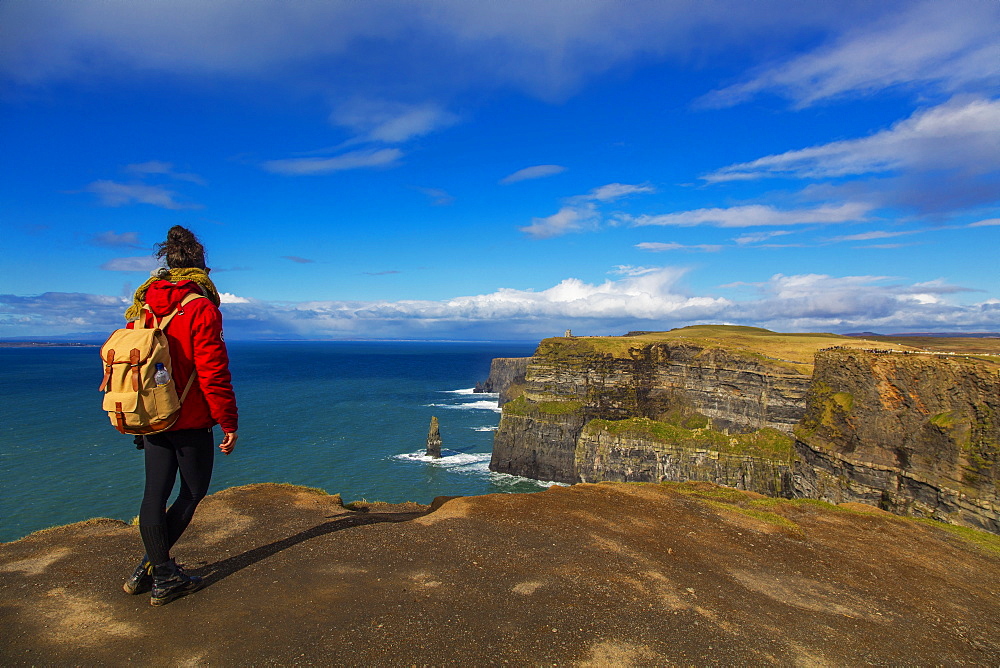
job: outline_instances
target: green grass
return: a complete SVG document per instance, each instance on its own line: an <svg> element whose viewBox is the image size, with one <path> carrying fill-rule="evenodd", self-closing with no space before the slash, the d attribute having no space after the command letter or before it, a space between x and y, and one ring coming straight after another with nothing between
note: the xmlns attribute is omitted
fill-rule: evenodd
<svg viewBox="0 0 1000 668"><path fill-rule="evenodd" d="M932 416L929 420L930 423L943 429L949 429L953 427L955 423L955 411L946 411Z"/></svg>
<svg viewBox="0 0 1000 668"><path fill-rule="evenodd" d="M954 525L927 518L905 518L916 522L940 529L971 543L984 550L1000 557L1000 536L984 531L967 527Z"/></svg>
<svg viewBox="0 0 1000 668"><path fill-rule="evenodd" d="M734 511L757 520L784 530L800 537L804 537L804 533L799 525L791 520L781 515L772 512L759 510L751 507L736 505L718 501L704 500L705 504L715 508L727 511Z"/></svg>
<svg viewBox="0 0 1000 668"><path fill-rule="evenodd" d="M714 508L736 511L775 526L801 534L799 524L774 510L785 508L798 508L811 507L821 511L862 515L872 515L863 511L846 508L815 499L790 499L760 496L756 494L708 483L679 482L664 482L660 484L676 492L701 501ZM894 522L923 524L946 532L991 554L1000 556L1000 536L983 530L951 524L927 518L919 518L897 515L883 515L879 513L879 517Z"/></svg>
<svg viewBox="0 0 1000 668"><path fill-rule="evenodd" d="M699 325L662 332L652 332L620 337L557 337L543 340L535 355L557 359L563 359L597 354L630 359L630 350L658 343L688 344L702 349L719 349L763 364L780 368L784 371L806 375L812 375L814 354L821 349L836 346L855 348L884 348L888 347L875 341L826 333L780 333L760 328L722 325ZM897 344L896 348L907 348Z"/></svg>
<svg viewBox="0 0 1000 668"><path fill-rule="evenodd" d="M775 527L797 537L805 537L801 527L792 520L778 513L765 509L772 508L779 503L786 504L791 502L785 499L760 499L759 495L731 488L713 485L709 483L689 483L664 482L660 484L688 497L696 499L715 509L739 513Z"/></svg>
<svg viewBox="0 0 1000 668"><path fill-rule="evenodd" d="M729 454L755 456L784 461L790 461L794 451L794 442L791 436L772 428L765 428L751 433L730 435L704 428L687 428L678 424L644 418L630 418L623 420L592 420L586 424L586 430L601 430L617 435L633 436L654 440L666 444L712 450ZM684 424L691 424L686 418Z"/></svg>
<svg viewBox="0 0 1000 668"><path fill-rule="evenodd" d="M583 407L583 402L576 400L532 402L522 395L505 404L502 409L504 414L521 416L552 415L566 415L579 413Z"/></svg>
<svg viewBox="0 0 1000 668"><path fill-rule="evenodd" d="M583 405L582 401L572 400L564 401L546 401L536 402L535 407L539 412L550 415L561 415L578 413L582 409Z"/></svg>
<svg viewBox="0 0 1000 668"><path fill-rule="evenodd" d="M854 397L849 393L843 392L840 392L833 394L832 399L842 411L846 413L852 410L854 403Z"/></svg>

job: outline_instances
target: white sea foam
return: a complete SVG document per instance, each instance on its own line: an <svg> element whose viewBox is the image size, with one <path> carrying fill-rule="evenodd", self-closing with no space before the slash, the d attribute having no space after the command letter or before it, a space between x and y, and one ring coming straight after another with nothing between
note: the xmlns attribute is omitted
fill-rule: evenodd
<svg viewBox="0 0 1000 668"><path fill-rule="evenodd" d="M489 464L492 456L488 453L462 453L446 449L442 449L442 458L434 458L427 456L424 450L408 453L398 454L391 458L396 460L424 464L446 469L450 472L487 478L494 484L502 488L511 488L520 483L529 483L539 487L568 486L567 484L553 481L541 481L508 474L489 471Z"/></svg>
<svg viewBox="0 0 1000 668"><path fill-rule="evenodd" d="M457 472L470 472L477 467L483 467L487 472L491 455L487 453L463 453L442 448L442 455L439 459L427 456L424 450L396 455L391 459L427 464Z"/></svg>
<svg viewBox="0 0 1000 668"><path fill-rule="evenodd" d="M472 427L473 430L479 432L493 432L497 431L498 427L496 426L483 426L479 427Z"/></svg>
<svg viewBox="0 0 1000 668"><path fill-rule="evenodd" d="M502 487L511 487L518 483L531 483L538 486L547 488L555 486L566 487L570 486L569 484L555 481L542 481L509 474L489 471L489 475L492 483Z"/></svg>
<svg viewBox="0 0 1000 668"><path fill-rule="evenodd" d="M490 410L497 413L502 411L495 401L485 400L478 401L466 402L462 403L446 404L441 403L427 404L427 406L449 409L468 410Z"/></svg>
<svg viewBox="0 0 1000 668"><path fill-rule="evenodd" d="M488 399L499 400L499 393L475 392L475 388L463 388L465 389L449 390L440 390L441 393L458 395L463 396L471 396L480 397L484 399Z"/></svg>

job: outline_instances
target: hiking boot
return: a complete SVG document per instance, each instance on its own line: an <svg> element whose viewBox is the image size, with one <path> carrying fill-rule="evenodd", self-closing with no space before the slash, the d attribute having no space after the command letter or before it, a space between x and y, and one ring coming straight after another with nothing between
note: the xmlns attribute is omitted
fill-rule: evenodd
<svg viewBox="0 0 1000 668"><path fill-rule="evenodd" d="M196 591L203 587L203 580L199 577L186 575L173 559L169 561L153 566L153 583L150 603L155 606L164 605L178 598Z"/></svg>
<svg viewBox="0 0 1000 668"><path fill-rule="evenodd" d="M123 585L123 589L127 594L134 595L149 591L152 587L153 582L152 571L152 565L145 554L142 560L136 567L132 574Z"/></svg>

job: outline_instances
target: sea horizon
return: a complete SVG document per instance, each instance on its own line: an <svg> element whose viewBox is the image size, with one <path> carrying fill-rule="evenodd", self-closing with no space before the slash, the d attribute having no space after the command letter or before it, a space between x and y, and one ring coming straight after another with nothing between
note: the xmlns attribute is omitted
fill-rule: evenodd
<svg viewBox="0 0 1000 668"><path fill-rule="evenodd" d="M384 341L230 341L231 366L240 410L240 440L236 452L228 458L218 453L210 493L244 484L271 482L317 487L350 500L429 503L435 496L539 491L551 484L488 471L493 435L500 418L497 395L473 394L474 384L487 379L492 358L530 356L537 342ZM0 429L0 474L6 482L0 492L0 541L13 541L37 530L98 517L109 517L128 521L137 514L143 486L143 459L128 437L117 434L101 407L97 384L101 362L91 346L13 346L0 349L0 386L5 397L4 421ZM444 456L437 461L423 455L431 416L440 419ZM59 378L55 386L39 387L37 378Z"/></svg>

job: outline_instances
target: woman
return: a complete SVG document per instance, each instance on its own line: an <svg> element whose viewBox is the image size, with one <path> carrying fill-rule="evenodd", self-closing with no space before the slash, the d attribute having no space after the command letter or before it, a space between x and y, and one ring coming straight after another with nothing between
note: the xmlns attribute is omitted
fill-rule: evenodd
<svg viewBox="0 0 1000 668"><path fill-rule="evenodd" d="M214 450L213 426L220 425L224 434L219 449L228 456L237 442L238 413L228 365L228 356L223 337L219 294L210 278L203 247L192 232L179 225L169 229L166 241L158 245L157 257L166 259L167 269L160 269L136 291L134 303L126 312L126 319L133 322L142 316L150 324L153 316L141 307L146 303L158 319L180 308L165 332L169 343L173 377L176 387L185 387L193 372L196 379L182 405L177 422L167 431L143 437L141 445L145 458L145 490L139 516L139 527L146 554L123 588L129 595L151 590L151 605L162 605L201 588L201 578L186 575L168 553L188 526L198 504L207 493L213 468ZM181 490L170 508L165 507L180 471ZM192 294L201 294L207 299L194 299L181 307L184 298Z"/></svg>

